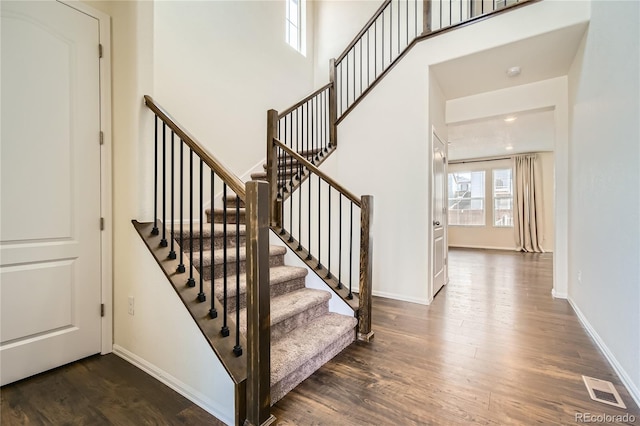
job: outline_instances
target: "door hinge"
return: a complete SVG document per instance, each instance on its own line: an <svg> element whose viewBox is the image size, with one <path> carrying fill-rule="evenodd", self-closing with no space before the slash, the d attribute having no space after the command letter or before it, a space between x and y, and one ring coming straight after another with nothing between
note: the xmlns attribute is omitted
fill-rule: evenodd
<svg viewBox="0 0 640 426"><path fill-rule="evenodd" d="M99 44L98 48L99 58L102 58L103 56L103 48L102 44Z"/></svg>
<svg viewBox="0 0 640 426"><path fill-rule="evenodd" d="M105 305L106 304L102 303L100 309L101 317L104 317L105 315Z"/></svg>
<svg viewBox="0 0 640 426"><path fill-rule="evenodd" d="M100 131L99 138L100 145L103 145L104 143L104 132L102 131Z"/></svg>
<svg viewBox="0 0 640 426"><path fill-rule="evenodd" d="M102 216L100 219L100 229L101 231L104 230L105 226L104 222L104 218Z"/></svg>

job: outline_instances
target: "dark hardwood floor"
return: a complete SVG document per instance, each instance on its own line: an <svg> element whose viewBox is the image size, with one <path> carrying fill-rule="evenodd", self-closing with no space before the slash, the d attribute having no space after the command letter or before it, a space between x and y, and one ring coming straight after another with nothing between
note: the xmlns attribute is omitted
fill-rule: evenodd
<svg viewBox="0 0 640 426"><path fill-rule="evenodd" d="M97 355L79 361L0 388L1 409L0 422L3 426L24 425L180 425L222 425L224 424L202 409L141 370L115 355L111 354L104 356Z"/></svg>
<svg viewBox="0 0 640 426"><path fill-rule="evenodd" d="M398 425L421 424L446 425L481 424L493 425L576 424L576 413L623 415L627 413L636 417L634 424L640 424L640 411L580 323L568 302L552 299L552 255L491 251L452 249L450 253L450 283L444 287L429 307L375 297L373 307L373 325L376 335L370 344L357 343L348 348L276 404L272 411L281 425ZM582 378L583 374L613 382L628 408L623 410L589 400Z"/></svg>
<svg viewBox="0 0 640 426"><path fill-rule="evenodd" d="M559 425L578 424L575 414L582 413L636 416L634 421L626 424L640 424L640 411L611 368L581 325L567 301L552 299L552 255L455 249L450 251L450 283L442 289L430 307L374 297L373 325L376 335L370 344L357 343L349 347L276 404L272 410L279 425L464 425L468 424L505 425ZM221 424L207 413L141 371L113 355L93 357L1 388L1 425L51 424L114 425ZM582 374L612 381L628 407L624 410L591 401L581 379Z"/></svg>

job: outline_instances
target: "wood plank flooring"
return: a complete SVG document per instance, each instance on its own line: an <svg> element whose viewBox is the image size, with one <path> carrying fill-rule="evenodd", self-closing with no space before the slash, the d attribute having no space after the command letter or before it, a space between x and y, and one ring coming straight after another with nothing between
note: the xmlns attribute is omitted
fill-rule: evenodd
<svg viewBox="0 0 640 426"><path fill-rule="evenodd" d="M374 297L373 328L376 335L370 344L357 343L349 347L276 404L272 410L279 425L508 425L576 425L576 413L622 415L628 412L636 421L616 424L640 424L640 411L600 352L582 327L568 303L551 297L552 259L551 254L523 254L508 252L455 249L450 251L450 280L429 307ZM1 388L1 425L109 425L217 425L221 423L204 411L154 379L114 355L93 357ZM628 407L624 410L590 401L581 378L582 374L612 381Z"/></svg>
<svg viewBox="0 0 640 426"><path fill-rule="evenodd" d="M3 426L24 425L218 425L224 424L191 402L141 370L115 355L110 354L105 356L96 355L85 359L0 388L0 422Z"/></svg>
<svg viewBox="0 0 640 426"><path fill-rule="evenodd" d="M552 299L552 255L478 250L451 249L450 254L450 283L441 290L430 307L374 297L373 326L376 336L370 344L357 343L348 348L276 404L273 413L281 425L393 425L423 424L446 425L478 424L483 425L577 424L576 413L623 415L628 412L636 420L626 424L640 424L640 411L580 323L567 301ZM628 407L624 410L591 401L581 378L582 374L612 381Z"/></svg>

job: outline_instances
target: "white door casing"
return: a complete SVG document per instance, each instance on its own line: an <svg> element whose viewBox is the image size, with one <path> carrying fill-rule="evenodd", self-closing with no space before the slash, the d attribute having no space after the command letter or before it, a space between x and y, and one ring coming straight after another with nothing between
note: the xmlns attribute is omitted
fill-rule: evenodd
<svg viewBox="0 0 640 426"><path fill-rule="evenodd" d="M103 197L110 196L110 187L104 184L101 174L110 157L103 152L100 143L101 121L105 121L104 102L105 92L100 83L101 69L98 47L104 23L84 11L56 1L21 2L3 1L1 5L2 104L0 162L0 384L5 384L105 350L103 339L111 340L110 329L101 318L102 291L111 292L110 282L101 283L111 275L103 270L111 264L103 261L104 249L110 246L109 235L101 236L100 219L109 204Z"/></svg>
<svg viewBox="0 0 640 426"><path fill-rule="evenodd" d="M431 290L430 299L432 299L447 281L447 272L446 265L448 249L446 235L447 211L446 146L433 130L432 132L432 160L431 175L432 189L431 187L432 242L431 246L432 252L432 261Z"/></svg>

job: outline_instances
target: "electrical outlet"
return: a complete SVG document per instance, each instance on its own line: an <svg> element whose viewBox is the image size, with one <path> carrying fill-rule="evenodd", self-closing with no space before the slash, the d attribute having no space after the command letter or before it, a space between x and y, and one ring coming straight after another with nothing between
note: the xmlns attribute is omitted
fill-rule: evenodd
<svg viewBox="0 0 640 426"><path fill-rule="evenodd" d="M580 270L578 270L577 275L577 279L578 283L581 283L582 281L582 271Z"/></svg>
<svg viewBox="0 0 640 426"><path fill-rule="evenodd" d="M133 316L134 314L134 298L135 297L131 296L128 299L128 314Z"/></svg>

